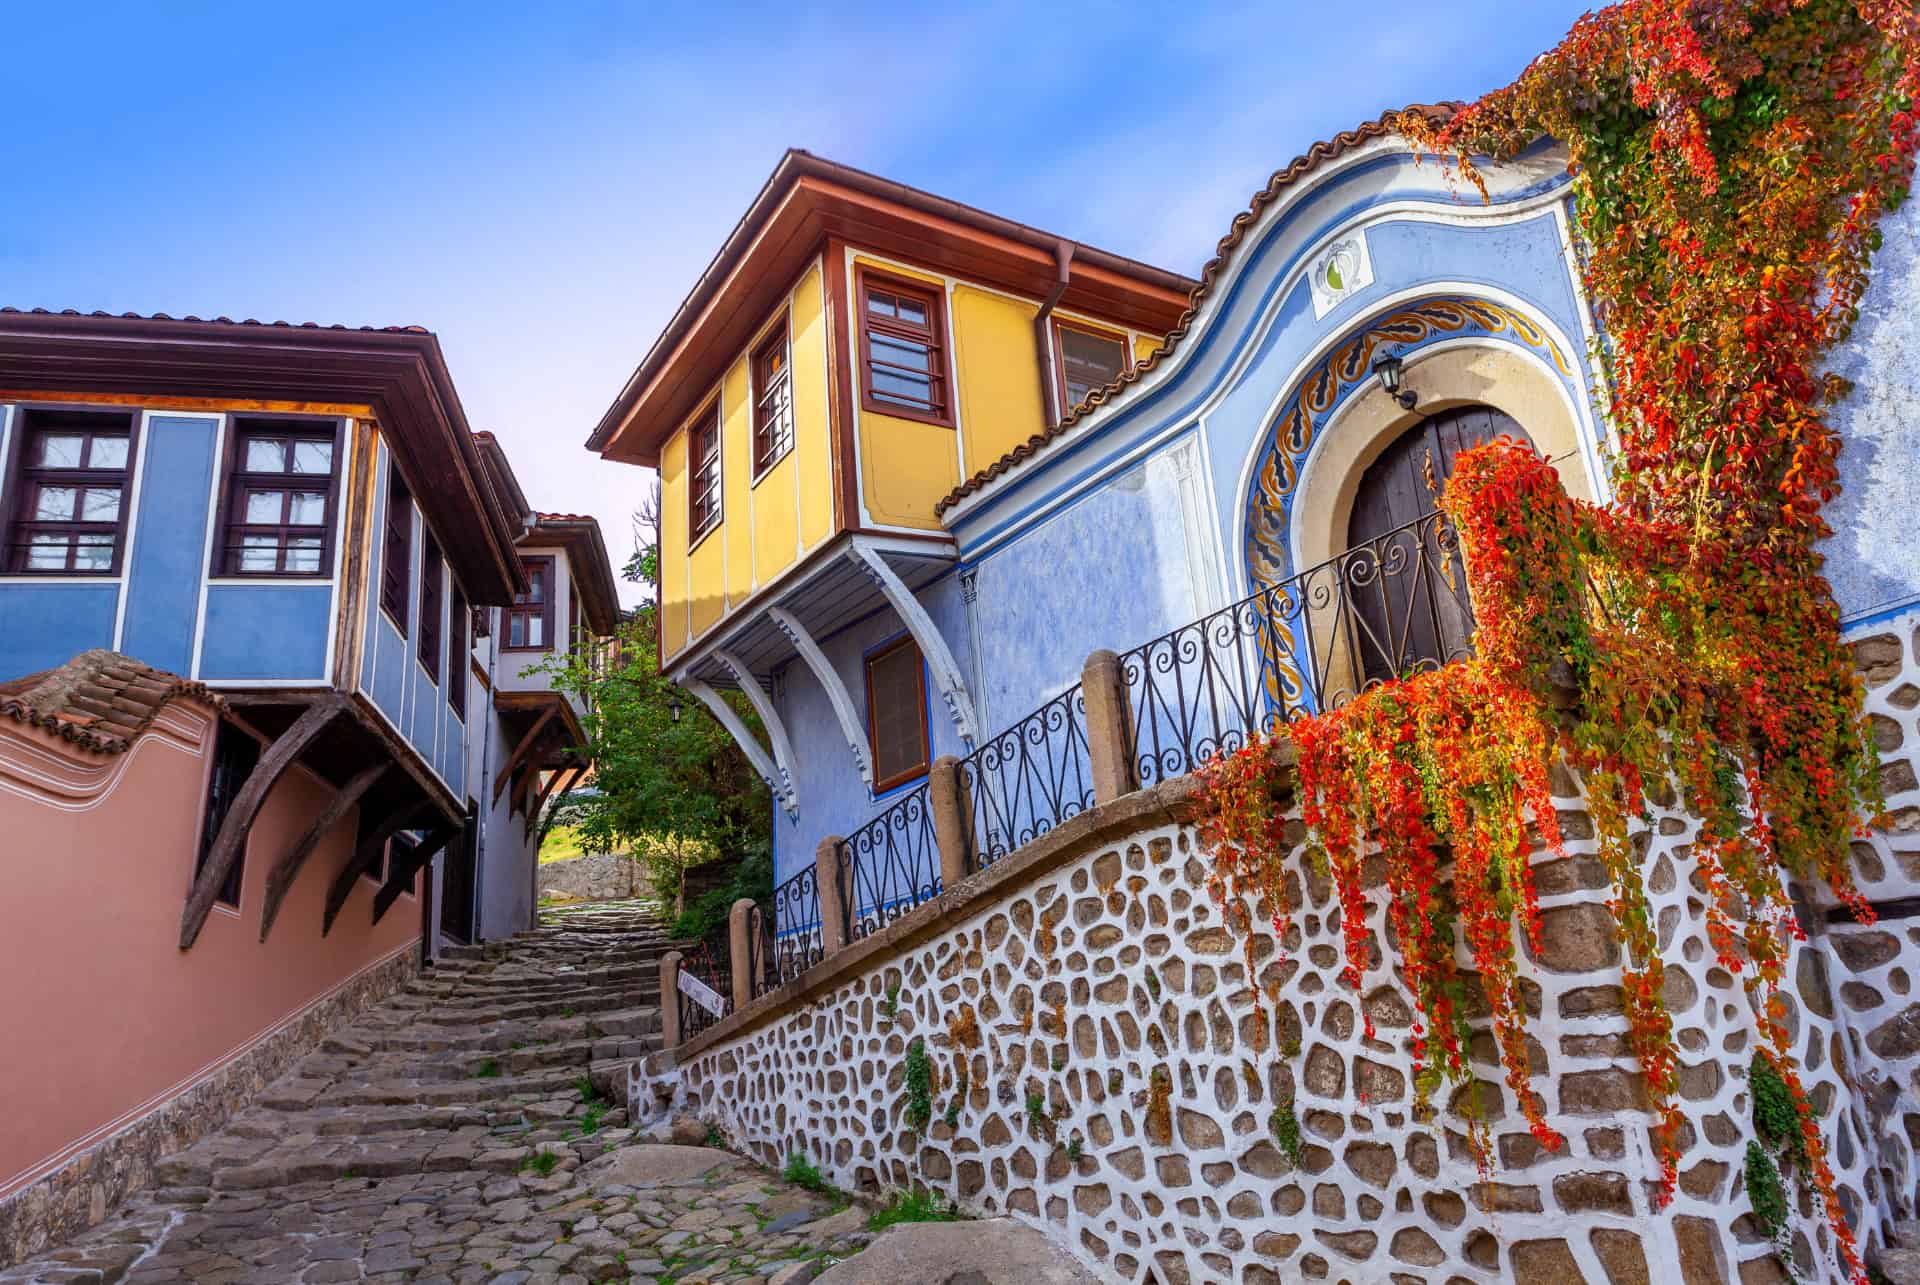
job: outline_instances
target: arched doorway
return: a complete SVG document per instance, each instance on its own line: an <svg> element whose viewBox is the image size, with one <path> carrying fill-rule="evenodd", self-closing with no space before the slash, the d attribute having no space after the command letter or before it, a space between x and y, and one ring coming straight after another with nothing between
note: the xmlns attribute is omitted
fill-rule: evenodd
<svg viewBox="0 0 1920 1285"><path fill-rule="evenodd" d="M1406 429L1365 469L1358 484L1347 526L1347 551L1338 558L1341 585L1352 614L1352 658L1366 685L1432 668L1469 653L1472 625L1467 589L1455 539L1437 516L1439 499L1461 452L1505 434L1532 447L1532 437L1512 417L1488 405L1470 403L1435 412Z"/></svg>

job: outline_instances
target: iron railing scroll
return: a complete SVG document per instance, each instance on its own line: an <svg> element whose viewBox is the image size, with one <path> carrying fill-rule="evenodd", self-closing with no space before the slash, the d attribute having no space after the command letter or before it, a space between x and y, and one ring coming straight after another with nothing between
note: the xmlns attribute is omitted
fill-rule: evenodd
<svg viewBox="0 0 1920 1285"><path fill-rule="evenodd" d="M732 998L730 928L724 919L697 943L683 952L681 971L693 975L722 997L723 1010L731 1011ZM714 1015L684 991L680 991L672 998L678 1005L681 1038L684 1042L720 1021L723 1015Z"/></svg>
<svg viewBox="0 0 1920 1285"><path fill-rule="evenodd" d="M753 974L753 994L757 996L795 979L824 958L821 905L818 893L817 867L810 863L774 890L771 913L764 908L755 912L757 931L753 934L756 956Z"/></svg>
<svg viewBox="0 0 1920 1285"><path fill-rule="evenodd" d="M1338 707L1386 680L1432 669L1470 654L1474 624L1458 537L1438 511L1394 529L1121 655L1120 666L1129 702L1129 759L1140 787L1185 774L1294 719Z"/></svg>
<svg viewBox="0 0 1920 1285"><path fill-rule="evenodd" d="M885 811L844 839L841 866L843 885L841 901L849 916L844 939L850 943L870 935L942 891L939 856L925 781L895 800Z"/></svg>
<svg viewBox="0 0 1920 1285"><path fill-rule="evenodd" d="M1046 702L1028 716L985 742L959 763L959 775L967 817L970 869L983 869L1095 804L1083 689L1077 682L1071 689Z"/></svg>

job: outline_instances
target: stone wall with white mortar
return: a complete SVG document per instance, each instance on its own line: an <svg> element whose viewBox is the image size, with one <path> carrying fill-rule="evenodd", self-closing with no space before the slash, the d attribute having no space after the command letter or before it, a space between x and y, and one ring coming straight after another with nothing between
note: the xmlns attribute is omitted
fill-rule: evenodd
<svg viewBox="0 0 1920 1285"><path fill-rule="evenodd" d="M1418 1119L1409 1078L1409 1007L1380 955L1357 993L1341 980L1339 916L1327 881L1308 874L1285 953L1266 932L1255 938L1255 977L1205 891L1208 862L1189 824L1167 824L1087 851L804 1006L684 1060L682 1089L692 1108L770 1163L800 1150L843 1187L931 1186L981 1213L1008 1213L1044 1228L1109 1278L1120 1281L1581 1282L1773 1282L1787 1279L1747 1211L1740 1174L1752 1129L1746 1079L1756 1040L1742 980L1719 967L1704 934L1704 895L1688 850L1696 824L1679 809L1659 812L1642 840L1678 1038L1688 1139L1674 1202L1658 1212L1641 1077L1627 1045L1604 876L1575 782L1559 779L1568 858L1535 855L1546 944L1525 963L1535 1086L1568 1146L1549 1155L1529 1135L1484 1033L1475 1041L1484 1110L1492 1118L1498 1168L1483 1182L1465 1148L1458 1096L1437 1095L1431 1120ZM1823 926L1794 951L1784 998L1804 1081L1816 1101L1846 1205L1868 1245L1889 1219L1914 1212L1920 1005L1908 992L1920 953L1920 920ZM1920 798L1914 787L1920 641L1910 620L1857 643L1885 769L1892 823L1856 849L1868 895L1885 900L1911 892L1920 861ZM1802 1280L1840 1280L1812 1193L1791 1177L1793 1254ZM933 1066L932 1124L919 1136L906 1124L905 1052L923 1038ZM1268 1116L1291 1096L1306 1147L1297 1167L1273 1143ZM1263 1039L1257 990L1276 994L1283 1047ZM1151 1111L1158 1068L1169 1090L1165 1118ZM1372 1012L1378 1039L1364 1038L1360 1007Z"/></svg>

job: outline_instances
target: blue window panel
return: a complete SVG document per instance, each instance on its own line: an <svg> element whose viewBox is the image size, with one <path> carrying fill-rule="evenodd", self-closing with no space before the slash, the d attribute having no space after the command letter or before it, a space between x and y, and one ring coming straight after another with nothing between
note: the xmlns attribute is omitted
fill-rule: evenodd
<svg viewBox="0 0 1920 1285"><path fill-rule="evenodd" d="M331 585L318 584L310 586L280 586L216 585L208 588L205 628L200 676L206 681L264 679L291 681L326 681L326 646L332 622Z"/></svg>
<svg viewBox="0 0 1920 1285"><path fill-rule="evenodd" d="M95 584L0 584L0 619L7 623L0 631L0 680L12 679L60 665L82 650L112 647L119 592L117 581Z"/></svg>
<svg viewBox="0 0 1920 1285"><path fill-rule="evenodd" d="M199 590L205 567L205 541L209 496L213 483L217 422L212 419L154 416L147 423L128 579L128 592L121 651L159 669L183 675L190 672Z"/></svg>
<svg viewBox="0 0 1920 1285"><path fill-rule="evenodd" d="M374 488L374 509L371 520L366 566L369 570L364 591L366 598L366 633L363 645L363 659L359 682L361 689L369 693L385 712L397 722L399 703L383 701L377 689L377 671L383 635L394 633L378 606L387 486L377 483ZM376 478L384 479L384 468L389 458L382 445L376 455Z"/></svg>

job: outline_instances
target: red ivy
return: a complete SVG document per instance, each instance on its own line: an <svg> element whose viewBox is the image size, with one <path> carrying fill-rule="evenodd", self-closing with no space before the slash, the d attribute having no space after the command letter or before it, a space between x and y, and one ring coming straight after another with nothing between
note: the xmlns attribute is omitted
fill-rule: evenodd
<svg viewBox="0 0 1920 1285"><path fill-rule="evenodd" d="M1509 1086L1543 1145L1559 1144L1530 1085L1514 942L1539 939L1529 854L1562 848L1546 768L1555 755L1580 775L1611 884L1631 1042L1647 1080L1666 1199L1674 1187L1682 1122L1661 957L1630 829L1670 787L1700 823L1691 849L1708 890L1707 931L1720 965L1745 979L1764 1043L1799 1107L1813 1176L1849 1274L1866 1280L1794 1062L1779 993L1794 925L1781 876L1822 881L1866 919L1849 867L1849 840L1883 810L1858 682L1816 547L1837 482L1838 439L1824 412L1846 388L1820 368L1855 320L1880 215L1907 195L1919 131L1920 19L1906 0L1630 0L1586 17L1514 82L1438 125L1409 115L1403 131L1478 183L1473 156L1511 154L1544 133L1565 141L1575 182L1583 277L1606 333L1615 500L1604 508L1569 500L1545 459L1505 439L1461 456L1443 504L1462 538L1478 625L1476 658L1384 687L1214 764L1205 775L1207 836L1217 856L1215 889L1243 928L1263 901L1284 940L1290 908L1282 861L1294 848L1280 819L1297 777L1310 856L1335 879L1348 982L1358 983L1374 949L1362 859L1372 844L1384 860L1383 904L1405 984L1419 1007L1413 1049L1422 1099L1440 1082L1466 1083L1475 986L1482 993ZM1477 978L1460 970L1461 941Z"/></svg>

